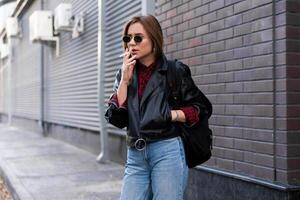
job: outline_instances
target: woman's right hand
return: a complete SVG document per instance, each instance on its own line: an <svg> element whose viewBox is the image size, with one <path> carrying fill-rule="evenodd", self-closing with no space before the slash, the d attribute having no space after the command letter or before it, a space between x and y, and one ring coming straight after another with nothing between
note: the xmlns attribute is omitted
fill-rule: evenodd
<svg viewBox="0 0 300 200"><path fill-rule="evenodd" d="M132 78L133 74L134 67L136 63L136 59L135 61L136 56L137 55L135 55L131 57L130 56L131 53L130 52L126 47L123 59L122 72L121 84L122 83L129 85L130 82Z"/></svg>

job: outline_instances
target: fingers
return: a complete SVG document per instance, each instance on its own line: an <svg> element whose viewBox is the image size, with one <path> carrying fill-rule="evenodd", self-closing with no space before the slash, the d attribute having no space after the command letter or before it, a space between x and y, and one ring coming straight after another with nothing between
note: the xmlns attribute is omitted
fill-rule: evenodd
<svg viewBox="0 0 300 200"><path fill-rule="evenodd" d="M131 62L127 63L127 66L134 66L136 62L136 60L132 60Z"/></svg>
<svg viewBox="0 0 300 200"><path fill-rule="evenodd" d="M136 55L131 56L131 53L127 47L125 50L123 61L123 62L126 66L130 65L134 65L136 63L135 58L136 60Z"/></svg>
<svg viewBox="0 0 300 200"><path fill-rule="evenodd" d="M128 48L125 49L124 58L128 58L127 59L130 57L131 53Z"/></svg>
<svg viewBox="0 0 300 200"><path fill-rule="evenodd" d="M127 47L125 50L125 51L123 59L123 64L122 68L123 78L126 80L130 80L132 77L134 67L136 63L136 55L135 55L131 57L130 56L130 52Z"/></svg>
<svg viewBox="0 0 300 200"><path fill-rule="evenodd" d="M128 59L128 62L132 62L134 59L135 61L136 55L133 56Z"/></svg>
<svg viewBox="0 0 300 200"><path fill-rule="evenodd" d="M136 63L136 60L131 60L131 61L124 64L123 65L123 69L125 73L127 70L132 71Z"/></svg>
<svg viewBox="0 0 300 200"><path fill-rule="evenodd" d="M130 58L131 53L129 51L124 53L124 58L126 59Z"/></svg>
<svg viewBox="0 0 300 200"><path fill-rule="evenodd" d="M136 61L136 59L135 61L136 56L134 56L128 59L129 60L124 61L125 66L134 65L135 65Z"/></svg>

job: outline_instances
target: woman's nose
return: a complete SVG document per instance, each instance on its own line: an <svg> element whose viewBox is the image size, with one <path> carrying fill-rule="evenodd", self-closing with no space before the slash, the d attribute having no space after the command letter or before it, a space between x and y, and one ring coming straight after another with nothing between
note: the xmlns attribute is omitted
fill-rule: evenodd
<svg viewBox="0 0 300 200"><path fill-rule="evenodd" d="M135 39L131 39L128 44L130 46L136 45L135 41L133 40Z"/></svg>
<svg viewBox="0 0 300 200"><path fill-rule="evenodd" d="M131 42L127 44L129 45L127 46L131 47L137 45L133 42Z"/></svg>

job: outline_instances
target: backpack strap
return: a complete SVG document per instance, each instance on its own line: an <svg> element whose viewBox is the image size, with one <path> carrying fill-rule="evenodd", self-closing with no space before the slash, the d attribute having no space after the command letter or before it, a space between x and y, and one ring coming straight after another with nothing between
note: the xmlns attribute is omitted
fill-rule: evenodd
<svg viewBox="0 0 300 200"><path fill-rule="evenodd" d="M177 75L178 72L176 64L177 60L176 59L174 60L168 60L167 76L167 80L170 90L170 98L171 104L173 104L176 108L179 104L181 99L180 96L180 85L181 83L179 79L180 76Z"/></svg>
<svg viewBox="0 0 300 200"><path fill-rule="evenodd" d="M174 60L168 60L167 79L168 84L170 89L170 102L173 106L177 107L180 105L181 99L181 82L180 75L178 75L178 68L176 63L177 61L176 59ZM207 117L210 118L213 108L212 110L212 105L210 101L197 86L196 86L198 89L200 100L201 98L201 102L205 107L204 113L209 116ZM190 73L190 70L187 70L188 73Z"/></svg>

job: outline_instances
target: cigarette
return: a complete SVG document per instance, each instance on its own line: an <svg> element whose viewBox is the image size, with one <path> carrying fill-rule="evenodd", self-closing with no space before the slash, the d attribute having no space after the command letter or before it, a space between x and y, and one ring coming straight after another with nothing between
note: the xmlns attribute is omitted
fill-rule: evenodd
<svg viewBox="0 0 300 200"><path fill-rule="evenodd" d="M124 57L126 52L120 55L118 56L120 57ZM130 53L131 55L131 52Z"/></svg>

